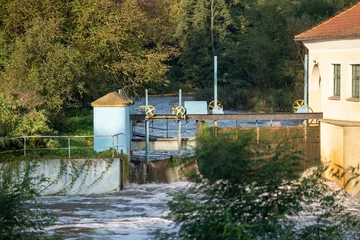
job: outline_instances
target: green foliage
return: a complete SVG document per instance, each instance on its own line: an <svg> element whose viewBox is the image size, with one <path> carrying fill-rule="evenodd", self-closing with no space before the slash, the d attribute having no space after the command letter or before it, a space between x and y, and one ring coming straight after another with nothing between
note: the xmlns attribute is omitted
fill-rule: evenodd
<svg viewBox="0 0 360 240"><path fill-rule="evenodd" d="M35 185L43 183L45 179L36 179L30 175L33 168L29 163L20 166L15 162L6 164L2 164L1 168L0 181L0 239L44 239L44 228L54 223L56 219L55 215L40 208L36 201L36 197L38 193L35 189Z"/></svg>
<svg viewBox="0 0 360 240"><path fill-rule="evenodd" d="M9 137L25 135L27 136L31 135L42 134L50 132L50 129L48 125L48 120L46 116L43 111L37 111L34 109L28 109L19 104L17 101L11 99L7 99L0 95L0 137Z"/></svg>
<svg viewBox="0 0 360 240"><path fill-rule="evenodd" d="M32 2L21 0L10 1L4 0L1 5L0 30L0 90L9 98L14 98L27 108L34 108L45 111L48 116L53 116L74 107L82 106L115 89L123 88L131 96L136 96L147 87L168 84L165 74L168 68L166 61L172 56L177 54L175 48L166 43L169 35L168 30L172 23L170 15L171 7L170 2L164 0L162 4L146 1L90 1L74 0L38 1ZM162 38L158 35L163 33Z"/></svg>
<svg viewBox="0 0 360 240"><path fill-rule="evenodd" d="M170 215L180 227L179 234L170 236L174 239L359 239L358 233L360 226L358 217L350 213L344 212L338 198L344 192L338 191L331 191L321 178L323 170L320 168L308 173L306 177L302 177L300 167L301 155L293 151L290 145L290 138L281 141L277 138L273 138L266 144L256 142L256 135L251 131L234 131L230 133L219 133L215 136L212 130L206 129L197 138L197 147L196 152L199 171L198 182L186 192L175 196L174 200L169 203L171 211ZM306 222L302 219L312 219ZM158 233L160 240L162 235Z"/></svg>
<svg viewBox="0 0 360 240"><path fill-rule="evenodd" d="M293 100L293 94L286 89L275 89L271 88L266 91L266 95L263 91L256 89L252 90L247 88L234 88L230 86L219 86L218 89L218 97L219 101L223 104L225 109L232 109L251 110L256 111L277 112L281 111L286 112L290 111ZM203 100L209 102L213 100L213 88L206 88L198 91L197 90L196 97L197 100Z"/></svg>
<svg viewBox="0 0 360 240"><path fill-rule="evenodd" d="M62 135L66 135L89 136L93 136L93 110L89 108L84 108L82 109L77 108L58 114L56 118L52 120L52 124L51 127L57 131Z"/></svg>

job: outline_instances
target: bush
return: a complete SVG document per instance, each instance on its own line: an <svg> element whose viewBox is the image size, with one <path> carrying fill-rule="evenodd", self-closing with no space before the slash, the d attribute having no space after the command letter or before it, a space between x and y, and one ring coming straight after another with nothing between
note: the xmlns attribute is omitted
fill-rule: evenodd
<svg viewBox="0 0 360 240"><path fill-rule="evenodd" d="M197 161L199 170L198 183L187 192L177 195L169 204L171 211L170 215L180 227L179 233L173 239L359 239L358 233L360 229L359 218L344 212L342 207L336 200L340 192L331 192L321 179L322 169L317 169L307 177L301 177L300 163L302 159L299 153L294 152L288 144L288 139L280 140L272 138L268 144L257 144L252 131L244 132L245 131L213 135L211 130L205 129L197 139ZM300 211L303 218L312 220L304 222L299 217Z"/></svg>
<svg viewBox="0 0 360 240"><path fill-rule="evenodd" d="M35 200L38 195L38 191L35 188L35 183L40 184L45 180L43 179L35 179L29 176L33 168L30 164L25 164L20 166L15 163L3 164L1 165L0 186L0 239L36 239L43 238L45 233L44 228L55 222L56 218L52 213L42 210Z"/></svg>
<svg viewBox="0 0 360 240"><path fill-rule="evenodd" d="M0 137L11 137L25 135L33 135L47 133L51 132L51 131L48 125L48 120L44 112L45 111L37 111L34 109L27 109L15 101L10 99L6 99L0 95Z"/></svg>

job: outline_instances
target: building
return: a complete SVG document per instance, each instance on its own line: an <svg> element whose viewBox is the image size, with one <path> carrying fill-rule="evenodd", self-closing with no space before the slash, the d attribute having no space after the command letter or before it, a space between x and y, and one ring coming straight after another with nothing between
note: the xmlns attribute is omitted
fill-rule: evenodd
<svg viewBox="0 0 360 240"><path fill-rule="evenodd" d="M332 179L332 173L337 173L341 176L345 169L355 168L353 173L346 171L345 175L337 181L344 186L346 185L346 189L351 192L359 192L360 188L360 183L355 186L356 181L360 180L360 176L347 185L347 181L360 172L358 168L360 161L360 2L352 7L305 32L295 36L295 41L302 42L308 50L309 62L309 82L308 86L309 98L309 106L316 112L323 112L324 119L321 122L321 161L330 164L326 176Z"/></svg>
<svg viewBox="0 0 360 240"><path fill-rule="evenodd" d="M130 152L130 142L132 137L130 117L130 111L133 101L124 96L120 93L112 92L91 103L94 109L94 150L98 152L105 151L111 149L113 149L119 152L123 150L124 153L129 154Z"/></svg>

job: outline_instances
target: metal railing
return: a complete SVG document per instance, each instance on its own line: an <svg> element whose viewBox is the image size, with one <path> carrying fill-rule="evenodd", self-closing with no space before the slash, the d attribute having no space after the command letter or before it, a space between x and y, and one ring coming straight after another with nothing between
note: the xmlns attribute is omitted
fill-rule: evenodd
<svg viewBox="0 0 360 240"><path fill-rule="evenodd" d="M0 140L4 143L13 141L20 140L17 144L22 143L22 145L17 149L4 150L2 151L0 147L0 154L10 153L17 152L22 152L25 157L29 151L52 150L67 150L68 154L68 158L71 158L71 150L78 149L95 149L93 144L95 138L107 138L111 137L112 146L96 146L96 148L102 148L105 150L112 149L112 157L116 156L115 155L115 150L118 155L119 151L119 136L125 134L121 133L119 133L112 135L99 135L93 136L95 135L87 136L22 136L10 138L0 138ZM35 147L29 147L29 141L32 139L44 140L47 139L59 139L59 140L63 139L67 140L67 146L51 147L46 146L42 146L34 148ZM71 139L82 139L80 138L87 139L92 139L92 144L88 146L73 146L71 143ZM61 144L58 141L57 144ZM6 149L6 147L3 148Z"/></svg>

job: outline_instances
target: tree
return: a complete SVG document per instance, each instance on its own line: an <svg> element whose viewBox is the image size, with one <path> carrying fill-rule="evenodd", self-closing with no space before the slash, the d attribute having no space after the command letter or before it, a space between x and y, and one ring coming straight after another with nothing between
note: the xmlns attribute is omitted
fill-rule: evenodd
<svg viewBox="0 0 360 240"><path fill-rule="evenodd" d="M166 73L168 67L166 63L171 56L177 52L165 42L167 38L155 37L165 32L170 21L170 3L164 5L147 2L122 1L118 2L109 0L97 1L84 1L80 0L66 1L62 0L52 1L36 1L32 2L20 0L12 1L3 0L3 4L0 9L3 14L0 18L0 43L3 47L0 53L0 89L10 98L14 98L24 106L41 110L45 110L48 115L53 116L67 109L85 105L97 98L115 89L123 88L130 96L138 96L146 88L153 86L167 84ZM168 17L168 21L159 21L159 17L154 14L158 12Z"/></svg>
<svg viewBox="0 0 360 240"><path fill-rule="evenodd" d="M181 11L178 16L177 23L177 27L175 36L181 50L181 54L176 61L174 70L178 70L178 65L181 69L181 76L175 76L181 79L181 81L190 81L196 86L203 88L211 83L212 78L213 60L213 56L221 53L223 49L222 43L230 33L228 29L231 24L231 20L228 7L223 0L217 1L205 1L183 0L181 3Z"/></svg>

